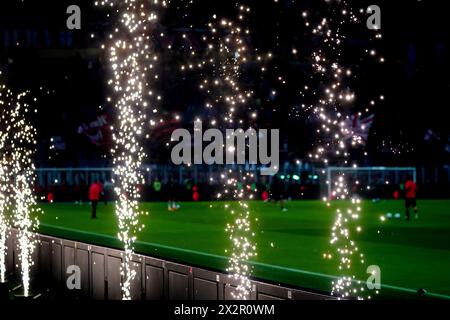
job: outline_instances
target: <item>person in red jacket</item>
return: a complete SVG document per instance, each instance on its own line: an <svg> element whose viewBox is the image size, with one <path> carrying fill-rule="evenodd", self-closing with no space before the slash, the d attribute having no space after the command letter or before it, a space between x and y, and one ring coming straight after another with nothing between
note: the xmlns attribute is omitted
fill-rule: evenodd
<svg viewBox="0 0 450 320"><path fill-rule="evenodd" d="M98 181L96 181L90 186L89 193L89 200L91 201L92 209L92 219L96 219L97 218L96 214L98 202L99 202L102 189Z"/></svg>
<svg viewBox="0 0 450 320"><path fill-rule="evenodd" d="M417 195L417 185L414 181L412 177L409 177L405 184L405 198L406 216L406 220L410 221L410 208L412 207L415 213L415 218L418 219Z"/></svg>
<svg viewBox="0 0 450 320"><path fill-rule="evenodd" d="M100 180L96 183L99 185L100 189L100 197L103 201L106 206L107 204L105 199L104 189L104 185L102 180Z"/></svg>

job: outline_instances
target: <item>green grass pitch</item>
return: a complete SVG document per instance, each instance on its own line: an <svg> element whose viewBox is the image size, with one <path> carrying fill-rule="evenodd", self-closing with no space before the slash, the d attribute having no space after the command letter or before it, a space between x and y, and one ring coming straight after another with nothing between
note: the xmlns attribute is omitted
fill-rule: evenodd
<svg viewBox="0 0 450 320"><path fill-rule="evenodd" d="M362 202L363 211L359 224L362 228L361 233L354 233L353 238L365 256L365 266L378 265L381 269L382 290L380 296L393 297L411 296L421 287L438 297L450 298L450 201L430 201L419 201L420 219L407 222L403 219L403 201ZM335 217L335 208L328 208L321 201L296 201L288 203L289 212L284 213L274 204L259 202L249 202L252 216L259 220L252 223L258 248L258 255L253 262L254 277L265 280L326 292L330 292L333 276L338 275L336 257L329 260L323 258L325 252L335 253L329 242L331 230ZM203 202L199 203L183 203L181 209L174 213L168 212L166 203L146 203L141 206L150 213L140 221L145 224L145 230L139 235L136 247L137 252L217 270L225 270L227 266L225 249L229 249L228 237L225 231L225 225L230 219L230 213L224 209L224 202ZM60 204L41 205L45 213L41 217L41 233L94 244L120 248L120 244L116 238L117 227L113 204L99 204L98 220L90 220L90 205ZM353 271L357 278L365 281L369 275L359 262L354 264ZM379 218L389 212L402 214L402 218L383 221ZM338 203L331 206L342 205Z"/></svg>

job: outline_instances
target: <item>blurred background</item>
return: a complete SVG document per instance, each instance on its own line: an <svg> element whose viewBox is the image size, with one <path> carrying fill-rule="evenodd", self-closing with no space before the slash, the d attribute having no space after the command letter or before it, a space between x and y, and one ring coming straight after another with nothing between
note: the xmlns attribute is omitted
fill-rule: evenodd
<svg viewBox="0 0 450 320"><path fill-rule="evenodd" d="M38 130L37 168L44 169L39 179L39 188L61 188L61 184L74 184L59 168L109 168L111 164L110 149L112 140L110 127L114 117L113 106L106 100L109 90L106 83L111 74L105 50L99 49L116 21L107 17L108 11L94 6L93 1L7 0L0 3L0 68L3 72L2 81L15 90L30 90L37 99L34 123ZM446 112L449 102L450 29L447 24L445 6L442 1L376 1L382 11L382 38L376 49L385 57L385 63L361 63L364 51L371 48L366 36L367 30L350 32L347 40L357 49L346 57L346 64L357 70L358 78L353 88L358 98L348 112L356 114L365 102L381 95L385 98L371 110L370 124L365 141L368 156L359 158L361 166L417 167L417 178L428 197L447 197L450 178L450 133ZM251 15L249 30L258 30L251 35L250 46L273 56L263 77L253 77L257 64L246 64L243 78L256 94L250 109L258 113L258 126L262 128L281 128L281 149L282 173L287 179L298 178L295 183L316 190L321 183L316 175L321 166L306 157L317 140L313 132L318 123L299 107L305 103L299 89L306 84L311 73L311 54L315 43L301 16L306 9L311 16L323 14L324 3L316 0L280 0L276 1L258 1ZM166 182L173 176L181 185L187 179L199 184L210 182L211 168L193 168L182 174L170 165L170 150L166 145L174 128L191 128L193 118L211 115L203 108L204 98L197 90L202 73L182 73L179 67L188 61L190 52L203 46L201 38L207 31L207 24L213 15L234 17L234 7L228 1L212 2L204 0L187 1L173 0L161 18L159 27L166 36L154 38L162 57L159 65L161 77L156 89L163 97L156 120L163 120L160 125L150 126L145 147L149 155L147 166L154 173L149 178L149 185L156 179ZM81 7L82 30L67 30L67 7L74 4ZM84 170L81 181L76 177L76 184L88 184L94 175ZM373 2L355 1L355 5L364 8ZM95 176L109 177L96 169ZM317 197L317 191L310 191L310 197ZM296 189L296 196L306 195Z"/></svg>

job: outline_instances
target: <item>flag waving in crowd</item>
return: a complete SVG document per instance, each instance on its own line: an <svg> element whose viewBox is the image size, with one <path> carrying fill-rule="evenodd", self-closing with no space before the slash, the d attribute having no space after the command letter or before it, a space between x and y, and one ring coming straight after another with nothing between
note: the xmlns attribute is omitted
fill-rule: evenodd
<svg viewBox="0 0 450 320"><path fill-rule="evenodd" d="M375 116L371 115L363 119L360 113L359 113L350 117L343 123L343 127L342 129L344 134L347 141L351 141L353 144L366 145L369 135L371 127L372 127Z"/></svg>

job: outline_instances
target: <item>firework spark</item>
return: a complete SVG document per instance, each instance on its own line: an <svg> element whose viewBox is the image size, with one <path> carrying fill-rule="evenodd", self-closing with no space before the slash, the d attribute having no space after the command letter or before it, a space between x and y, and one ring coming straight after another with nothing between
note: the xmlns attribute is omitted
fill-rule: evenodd
<svg viewBox="0 0 450 320"><path fill-rule="evenodd" d="M319 121L321 125L317 131L318 143L314 151L309 156L312 160L321 161L326 165L335 162L344 166L352 166L349 148L363 145L362 139L350 130L345 124L350 118L348 111L356 99L356 95L348 86L355 77L352 70L344 66L345 56L343 48L346 42L345 32L347 25L360 22L358 16L344 0L334 3L328 3L330 12L334 15L320 19L319 23L312 29L313 36L321 40L321 46L312 55L312 66L319 79L318 86L319 90L312 93L320 97L318 101L308 108ZM335 180L326 182L333 186L332 194L326 196L325 200L330 207L329 199L351 201L351 205L345 209L336 209L336 219L332 229L332 237L330 243L334 246L338 262L338 271L340 275L337 281L332 281L332 294L341 299L353 297L360 299L364 299L366 295L362 282L357 281L352 269L356 259L364 266L365 261L364 256L352 238L353 234L361 231L361 227L356 224L361 214L360 200L356 194L352 194L350 182L342 172ZM306 19L305 26L310 26L308 11L301 15ZM332 254L328 253L323 256L328 259L333 258ZM302 96L307 91L314 86L306 86ZM364 112L369 112L368 107ZM349 135L354 138L348 139ZM360 9L359 13L364 13ZM376 38L380 38L377 34Z"/></svg>
<svg viewBox="0 0 450 320"><path fill-rule="evenodd" d="M5 180L7 174L5 169L3 160L1 160L0 171L1 182L0 189L0 282L3 283L6 281L6 264L7 246L6 244L8 233L10 226L7 215L7 190Z"/></svg>
<svg viewBox="0 0 450 320"><path fill-rule="evenodd" d="M248 6L236 4L238 14L236 19L220 18L214 13L213 19L208 25L209 33L201 38L204 44L205 52L189 51L190 61L180 67L182 72L199 70L202 75L199 85L199 89L206 94L205 103L205 112L209 114L209 125L224 130L230 127L247 125L249 118L256 118L256 112L250 107L249 103L254 94L252 90L244 87L242 79L243 66L251 61L250 50L247 45L250 32L244 25L251 10ZM220 175L224 185L224 191L217 195L217 200L232 199L236 201L236 205L225 205L225 208L232 214L232 221L225 227L231 243L231 250L228 271L237 284L236 290L232 292L233 298L240 300L248 299L251 289L249 260L257 255L252 228L253 221L250 208L247 201L255 197L251 186L255 179L254 174L246 172L241 169L236 170L228 169ZM227 152L227 159L234 157L236 153L243 151L230 148ZM201 60L194 60L200 56ZM259 58L259 62L266 61ZM234 138L227 136L227 140ZM196 121L201 121L199 117Z"/></svg>
<svg viewBox="0 0 450 320"><path fill-rule="evenodd" d="M29 122L29 105L25 100L29 95L28 91L16 95L3 85L0 94L0 100L2 127L0 139L0 146L2 151L1 162L0 210L1 222L1 251L6 250L5 242L9 225L5 211L12 210L12 225L18 229L18 248L21 270L24 296L29 296L30 276L30 270L33 265L32 255L36 244L34 233L39 224L37 216L40 210L36 208L37 201L33 192L35 167L33 159L36 148L36 132L34 128ZM5 273L4 260L5 252L2 252L1 269L3 282Z"/></svg>
<svg viewBox="0 0 450 320"><path fill-rule="evenodd" d="M9 168L9 162L4 151L6 148L10 135L10 127L9 123L10 119L9 110L9 102L12 96L11 91L7 89L5 85L1 85L0 88L0 111L1 117L0 140L0 148L1 152L0 165L0 282L4 283L6 280L6 264L7 246L6 244L8 233L10 229L10 225L7 213L8 213L9 201L11 200L9 196Z"/></svg>
<svg viewBox="0 0 450 320"><path fill-rule="evenodd" d="M211 99L206 105L208 109L219 107L225 108L222 119L218 119L224 126L243 125L249 112L248 101L253 96L253 92L242 88L242 82L241 78L243 65L249 61L249 51L246 44L250 31L243 26L247 15L250 11L249 7L238 5L238 23L228 19L218 19L214 15L214 21L209 24L210 37L205 37L208 53L213 55L207 60L214 65L212 79L205 78L200 85L201 89L207 91ZM244 172L240 168L237 173L230 169L221 175L225 188L224 193L225 197L230 197L238 203L236 207L228 208L232 215L232 222L227 225L226 229L232 245L228 271L230 275L237 283L237 288L232 294L233 298L240 300L248 299L251 289L250 275L252 271L248 261L257 255L256 244L253 239L251 212L247 200L252 199L251 183L254 178L252 174ZM243 151L231 149L225 151L233 154ZM222 199L222 193L217 198ZM214 119L214 123L218 122Z"/></svg>
<svg viewBox="0 0 450 320"><path fill-rule="evenodd" d="M146 114L155 109L150 103L155 99L153 91L149 89L158 78L155 68L158 58L151 45L151 39L152 29L158 18L158 10L166 5L166 1L155 1L136 0L114 1L106 0L95 4L99 5L116 7L120 22L110 36L109 59L113 73L113 77L109 82L114 92L114 97L109 100L114 101L118 122L113 134L114 146L112 152L113 158L115 181L115 189L118 199L116 207L119 229L118 237L122 241L124 248L124 255L121 269L122 281L122 296L125 301L131 299L130 287L135 275L132 265L132 257L137 234L141 229L139 222L139 216L145 212L139 210L140 191L139 186L144 180L141 171L141 166L145 155L141 143L146 121Z"/></svg>

